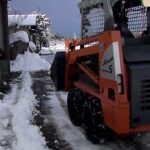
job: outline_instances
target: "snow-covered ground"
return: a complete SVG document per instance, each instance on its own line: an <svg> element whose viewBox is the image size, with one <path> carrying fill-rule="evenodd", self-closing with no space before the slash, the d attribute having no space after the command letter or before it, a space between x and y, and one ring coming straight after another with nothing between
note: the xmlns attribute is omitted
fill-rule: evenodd
<svg viewBox="0 0 150 150"><path fill-rule="evenodd" d="M49 43L49 47L42 47L41 52L40 50L40 54L44 54L42 55L47 54L54 54L59 51L65 51L65 45L64 41L50 41Z"/></svg>
<svg viewBox="0 0 150 150"><path fill-rule="evenodd" d="M70 144L73 149L74 150L113 150L112 148L108 148L105 146L95 145L90 142L86 139L85 135L80 128L74 126L71 122L68 116L67 109L66 110L67 101L66 103L67 97L67 93L65 92L51 92L49 96L49 98L52 100L48 102L50 103L48 104L52 107L52 111L53 117L55 121L55 122L58 126L60 131L61 136ZM60 97L60 100L57 98ZM63 108L62 106L63 104Z"/></svg>
<svg viewBox="0 0 150 150"><path fill-rule="evenodd" d="M51 41L50 44L50 50L54 51L52 52L59 51L64 51L65 49L65 45L64 41Z"/></svg>
<svg viewBox="0 0 150 150"><path fill-rule="evenodd" d="M39 70L45 70L49 71L50 67L50 65L47 61L43 59L37 54L29 52L25 52L24 54L19 54L16 59L17 60L11 61L11 72L15 72L17 71L21 72L21 74L11 85L11 90L8 94L4 94L3 98L0 102L0 150L47 150L46 142L38 126L34 125L34 117L37 113L37 110L35 109L37 105L37 101L33 92L31 88L32 84L30 73L31 72Z"/></svg>
<svg viewBox="0 0 150 150"><path fill-rule="evenodd" d="M36 126L32 124L34 116L37 113L35 107L37 104L35 97L31 88L32 84L31 78L29 74L29 72L22 72L22 73L18 79L19 82L15 82L17 83L11 85L11 89L10 93L6 94L3 99L0 103L0 149L19 150L47 150L46 143L46 142L40 131L39 127Z"/></svg>

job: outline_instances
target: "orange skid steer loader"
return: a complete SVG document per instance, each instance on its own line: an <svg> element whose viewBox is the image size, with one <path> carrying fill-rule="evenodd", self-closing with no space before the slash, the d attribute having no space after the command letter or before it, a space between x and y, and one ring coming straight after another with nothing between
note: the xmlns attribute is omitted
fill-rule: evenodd
<svg viewBox="0 0 150 150"><path fill-rule="evenodd" d="M120 136L126 136L137 133L150 131L150 8L149 10L150 0L144 0L142 1L138 0L82 0L79 5L81 16L81 35L82 39L78 40L66 40L66 52L57 52L51 68L51 76L54 81L57 90L64 90L69 91L67 100L69 116L73 124L84 127L85 132L89 139L95 142L96 141L107 136L109 130Z"/></svg>

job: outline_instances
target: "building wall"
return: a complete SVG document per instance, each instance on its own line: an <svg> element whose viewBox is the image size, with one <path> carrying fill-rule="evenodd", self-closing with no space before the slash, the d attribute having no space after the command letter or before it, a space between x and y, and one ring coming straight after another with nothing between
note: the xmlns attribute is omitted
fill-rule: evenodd
<svg viewBox="0 0 150 150"><path fill-rule="evenodd" d="M0 0L0 48L2 48L2 51L3 49L5 55L5 59L9 59L9 48L8 33L8 19L7 4L7 0Z"/></svg>
<svg viewBox="0 0 150 150"><path fill-rule="evenodd" d="M8 78L10 70L10 53L9 48L8 31L8 21L7 4L7 0L0 0L0 47L3 51L3 55L0 58L0 82ZM0 84L0 88L1 90L1 86Z"/></svg>
<svg viewBox="0 0 150 150"><path fill-rule="evenodd" d="M2 13L2 3L0 1L0 49L4 51L4 37L3 32L4 34L3 30L3 26Z"/></svg>

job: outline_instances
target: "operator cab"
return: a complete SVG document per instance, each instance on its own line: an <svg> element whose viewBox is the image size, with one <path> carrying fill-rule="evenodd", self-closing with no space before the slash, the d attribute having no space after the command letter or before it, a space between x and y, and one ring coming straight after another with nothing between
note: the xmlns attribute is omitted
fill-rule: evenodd
<svg viewBox="0 0 150 150"><path fill-rule="evenodd" d="M149 121L150 115L150 7L150 0L134 1L123 1L121 0L116 3L113 8L115 22L117 25L117 27L121 32L122 37L123 41L123 49L124 61L127 68L128 84L128 98L130 102L131 110L131 124L130 124L132 128L150 124L150 119Z"/></svg>
<svg viewBox="0 0 150 150"><path fill-rule="evenodd" d="M120 31L122 39L122 45L124 59L124 63L127 69L128 85L128 99L130 103L130 113L131 111L130 118L131 120L130 125L132 128L150 124L150 119L149 121L150 115L150 7L149 9L150 4L150 0L102 0L94 1L90 3L86 3L86 0L79 4L80 11L82 16L81 27L81 37L84 38L90 37L104 32L105 31L110 31L115 30Z"/></svg>

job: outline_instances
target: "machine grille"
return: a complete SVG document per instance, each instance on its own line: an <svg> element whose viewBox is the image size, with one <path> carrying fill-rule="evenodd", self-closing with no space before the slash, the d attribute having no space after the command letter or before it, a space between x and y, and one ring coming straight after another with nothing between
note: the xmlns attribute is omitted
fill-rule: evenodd
<svg viewBox="0 0 150 150"><path fill-rule="evenodd" d="M141 110L144 111L150 110L150 79L146 79L148 80L142 80L141 83Z"/></svg>
<svg viewBox="0 0 150 150"><path fill-rule="evenodd" d="M135 63L133 64L128 64L128 68L129 86L129 96L131 107L131 127L136 127L150 124L150 63L144 63L138 64L140 63Z"/></svg>

